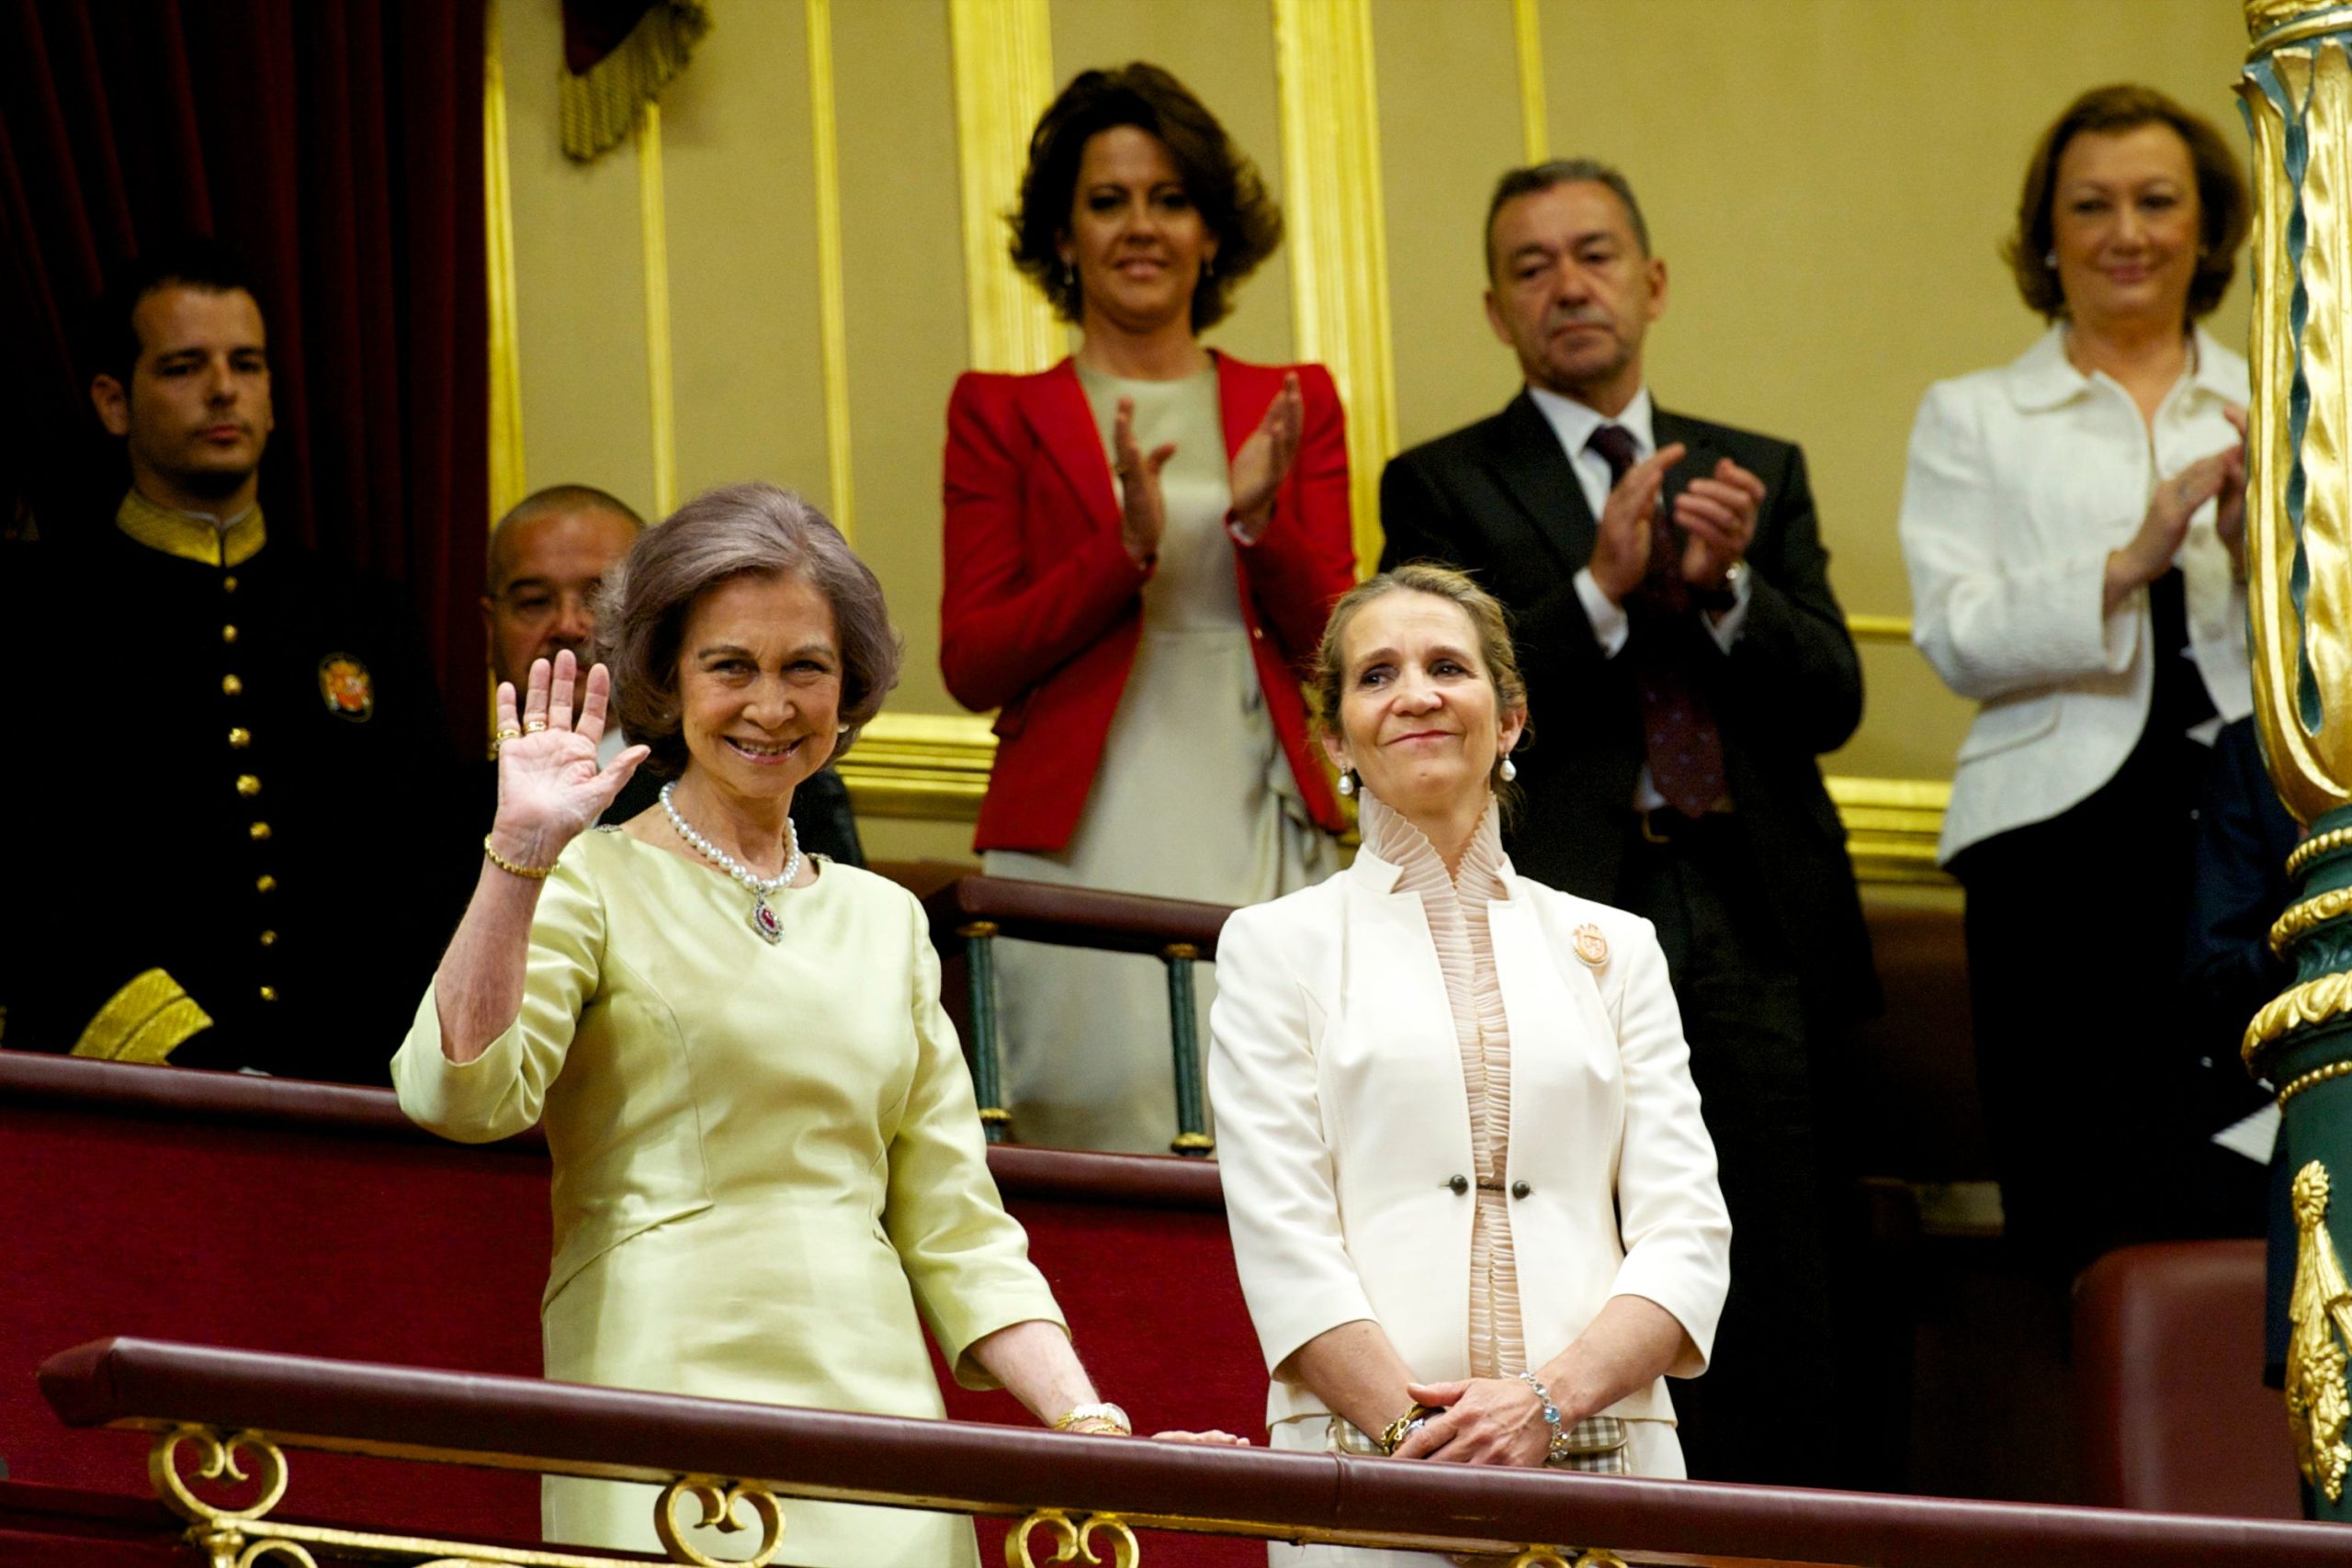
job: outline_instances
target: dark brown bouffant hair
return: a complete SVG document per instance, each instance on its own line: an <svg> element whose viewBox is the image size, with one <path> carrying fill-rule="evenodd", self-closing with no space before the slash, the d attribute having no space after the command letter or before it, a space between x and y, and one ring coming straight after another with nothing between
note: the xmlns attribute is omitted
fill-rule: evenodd
<svg viewBox="0 0 2352 1568"><path fill-rule="evenodd" d="M2199 254L2186 306L2191 320L2201 319L2218 307L2233 276L2236 256L2250 230L2251 202L2240 161L2213 125L2154 87L2120 83L2093 89L2077 97L2042 134L2027 166L2015 227L2001 247L2023 300L2051 321L2067 313L2057 269L2047 261L2054 240L2053 193L2059 162L2068 144L2083 132L2120 133L2154 123L2169 126L2186 143L2195 173L2200 218Z"/></svg>
<svg viewBox="0 0 2352 1568"><path fill-rule="evenodd" d="M902 653L878 581L826 516L800 496L771 484L746 483L707 491L639 536L619 567L605 575L597 599L595 659L608 665L612 682L611 713L631 740L650 748L647 765L664 776L682 773L688 761L678 692L681 641L692 607L704 594L735 579L798 577L817 589L831 608L842 673L840 721L848 727L832 748L835 760L846 752L898 681Z"/></svg>
<svg viewBox="0 0 2352 1568"><path fill-rule="evenodd" d="M1502 604L1464 572L1426 561L1413 561L1367 579L1342 594L1332 605L1316 657L1313 683L1319 728L1335 739L1341 737L1340 710L1346 678L1346 635L1353 617L1371 602L1398 591L1418 592L1452 602L1463 610L1476 637L1478 655L1497 697L1498 718L1526 705L1527 693ZM1498 777L1490 775L1496 791L1510 806L1516 791ZM1522 730L1521 744L1533 733L1532 724Z"/></svg>
<svg viewBox="0 0 2352 1568"><path fill-rule="evenodd" d="M1214 268L1205 270L1192 298L1192 327L1197 333L1228 315L1234 290L1281 243L1283 223L1279 207L1268 195L1254 164L1236 147L1209 109L1170 72L1138 61L1109 71L1089 69L1074 78L1046 109L1033 132L1017 209L1006 217L1013 233L1011 254L1014 265L1043 292L1060 319L1076 324L1081 317L1081 287L1065 267L1058 246L1069 230L1082 152L1091 137L1118 126L1137 126L1166 145L1188 195L1217 243Z"/></svg>

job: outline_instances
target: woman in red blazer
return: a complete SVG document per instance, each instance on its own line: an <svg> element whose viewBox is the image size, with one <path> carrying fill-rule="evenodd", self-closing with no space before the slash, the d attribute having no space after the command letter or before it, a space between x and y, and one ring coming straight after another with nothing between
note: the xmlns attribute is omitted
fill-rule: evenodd
<svg viewBox="0 0 2352 1568"><path fill-rule="evenodd" d="M1013 259L1083 336L1078 355L1036 376L964 375L948 409L942 664L948 689L969 708L998 708L999 750L975 840L991 874L1236 904L1270 898L1326 875L1340 816L1327 776L1309 749L1301 686L1331 602L1353 581L1342 411L1321 367L1259 367L1203 348L1195 335L1227 313L1234 287L1279 243L1282 220L1253 169L1199 101L1168 73L1139 63L1075 77L1035 128L1014 225ZM1175 1127L1162 976L1142 960L1011 944L1001 955L1007 1099L1023 1142L1136 1151L1164 1149Z"/></svg>

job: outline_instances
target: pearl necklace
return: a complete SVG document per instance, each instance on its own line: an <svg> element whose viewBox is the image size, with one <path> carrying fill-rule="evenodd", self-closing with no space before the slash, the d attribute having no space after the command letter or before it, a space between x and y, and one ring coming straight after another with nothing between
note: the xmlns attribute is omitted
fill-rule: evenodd
<svg viewBox="0 0 2352 1568"><path fill-rule="evenodd" d="M790 852L781 874L771 879L757 878L746 867L695 831L676 809L672 800L678 783L673 781L664 784L658 798L674 830L690 846L752 894L753 905L750 919L752 929L770 944L779 943L783 932L780 919L767 903L768 896L789 886L800 872L803 858L793 824L787 815L786 838Z"/></svg>

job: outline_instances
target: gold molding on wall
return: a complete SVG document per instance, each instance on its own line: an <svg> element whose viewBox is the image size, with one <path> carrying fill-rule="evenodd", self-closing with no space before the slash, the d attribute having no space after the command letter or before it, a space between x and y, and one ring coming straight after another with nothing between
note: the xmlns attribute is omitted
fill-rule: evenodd
<svg viewBox="0 0 2352 1568"><path fill-rule="evenodd" d="M519 342L511 170L502 46L496 0L489 0L484 14L483 138L489 357L488 373L488 526L526 494L519 377Z"/></svg>
<svg viewBox="0 0 2352 1568"><path fill-rule="evenodd" d="M839 769L861 817L969 822L977 818L997 745L988 718L979 716L885 713L867 725ZM1935 863L1935 852L1951 789L1946 782L1830 775L1826 784L1849 835L1849 851L1859 879L1878 884L1947 884L1950 879Z"/></svg>
<svg viewBox="0 0 2352 1568"><path fill-rule="evenodd" d="M1532 166L1549 159L1548 118L1538 0L1511 0L1515 47L1526 162Z"/></svg>
<svg viewBox="0 0 2352 1568"><path fill-rule="evenodd" d="M1850 614L1845 618L1849 635L1857 643L1893 643L1908 645L1912 640L1913 624L1909 616L1878 615Z"/></svg>
<svg viewBox="0 0 2352 1568"><path fill-rule="evenodd" d="M675 427L665 206L660 107L650 97L641 104L635 139L639 177L654 513L657 519L666 517L676 506Z"/></svg>
<svg viewBox="0 0 2352 1568"><path fill-rule="evenodd" d="M1347 415L1354 542L1360 568L1368 571L1379 555L1378 482L1382 467L1396 447L1386 255L1370 0L1272 0L1295 321L1295 351L1300 359L1324 363L1336 381Z"/></svg>
<svg viewBox="0 0 2352 1568"><path fill-rule="evenodd" d="M839 162L833 70L831 0L805 0L814 194L821 371L831 516L845 539L854 541L854 476L852 463Z"/></svg>
<svg viewBox="0 0 2352 1568"><path fill-rule="evenodd" d="M1002 214L1017 197L1032 127L1054 94L1048 0L949 0L970 366L982 370L1033 372L1046 368L1064 355L1066 336L1046 302L1011 264Z"/></svg>

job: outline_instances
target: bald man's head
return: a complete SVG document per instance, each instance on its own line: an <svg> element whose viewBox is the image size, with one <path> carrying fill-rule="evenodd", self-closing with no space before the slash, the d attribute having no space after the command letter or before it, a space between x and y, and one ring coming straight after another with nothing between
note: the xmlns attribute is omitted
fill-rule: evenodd
<svg viewBox="0 0 2352 1568"><path fill-rule="evenodd" d="M492 529L489 542L488 592L483 604L495 678L522 686L534 659L550 658L565 647L583 655L594 631L593 596L605 572L627 552L645 525L634 511L607 492L585 485L561 485L541 490L517 504Z"/></svg>

